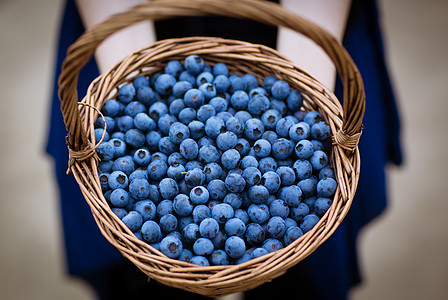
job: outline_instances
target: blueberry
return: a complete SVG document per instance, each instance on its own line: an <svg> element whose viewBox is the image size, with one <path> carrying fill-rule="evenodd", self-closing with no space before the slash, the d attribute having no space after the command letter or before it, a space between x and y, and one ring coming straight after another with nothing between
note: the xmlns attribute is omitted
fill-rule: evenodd
<svg viewBox="0 0 448 300"><path fill-rule="evenodd" d="M219 112L218 112L216 116L222 119L224 122L225 123L232 117L234 116L229 112L227 111L221 111Z"/></svg>
<svg viewBox="0 0 448 300"><path fill-rule="evenodd" d="M169 233L177 229L178 224L178 220L177 219L173 214L169 213L164 215L160 218L160 222L159 222L162 232L167 233Z"/></svg>
<svg viewBox="0 0 448 300"><path fill-rule="evenodd" d="M148 147L151 152L155 152L159 150L158 146L161 138L161 134L156 131L151 131L147 133L145 137L148 145Z"/></svg>
<svg viewBox="0 0 448 300"><path fill-rule="evenodd" d="M199 230L199 226L195 223L190 223L183 228L182 233L183 240L188 244L193 244L200 236Z"/></svg>
<svg viewBox="0 0 448 300"><path fill-rule="evenodd" d="M249 101L250 100L249 96L246 92L242 90L238 90L233 93L230 99L230 102L233 107L237 110L244 110L248 107Z"/></svg>
<svg viewBox="0 0 448 300"><path fill-rule="evenodd" d="M219 134L225 131L225 125L224 121L221 118L214 116L208 119L205 124L205 132L208 136L212 138L216 138Z"/></svg>
<svg viewBox="0 0 448 300"><path fill-rule="evenodd" d="M268 251L269 253L283 248L283 246L281 242L277 239L273 238L268 238L263 242L262 247Z"/></svg>
<svg viewBox="0 0 448 300"><path fill-rule="evenodd" d="M150 200L142 200L137 202L134 206L134 210L141 214L144 222L148 220L151 220L155 218L156 214L156 205Z"/></svg>
<svg viewBox="0 0 448 300"><path fill-rule="evenodd" d="M293 120L289 118L284 117L279 120L278 121L275 128L276 133L281 137L286 138L290 137L289 136L289 131L291 127L295 124Z"/></svg>
<svg viewBox="0 0 448 300"><path fill-rule="evenodd" d="M177 98L181 98L183 99L186 92L193 88L193 86L190 82L186 81L179 81L175 83L172 90L172 94Z"/></svg>
<svg viewBox="0 0 448 300"><path fill-rule="evenodd" d="M267 130L271 130L275 129L278 122L282 117L281 113L276 109L268 109L263 113L261 117L261 122L262 120L263 124Z"/></svg>
<svg viewBox="0 0 448 300"><path fill-rule="evenodd" d="M314 204L314 211L317 216L322 217L327 211L330 207L332 203L331 199L324 197L320 197L318 198L317 198Z"/></svg>
<svg viewBox="0 0 448 300"><path fill-rule="evenodd" d="M215 219L218 223L222 225L226 223L227 221L228 220L234 217L234 211L232 207L229 204L225 203L220 203L216 205L215 205L211 211L211 215L213 219Z"/></svg>
<svg viewBox="0 0 448 300"><path fill-rule="evenodd" d="M328 160L326 153L320 150L315 150L309 160L314 170L320 171L320 170L326 166L327 166Z"/></svg>
<svg viewBox="0 0 448 300"><path fill-rule="evenodd" d="M246 84L246 90L250 91L251 90L258 87L258 81L256 77L252 74L247 73L242 76L242 77Z"/></svg>
<svg viewBox="0 0 448 300"><path fill-rule="evenodd" d="M251 258L254 259L260 257L269 253L267 250L261 247L258 247L253 250L251 254Z"/></svg>
<svg viewBox="0 0 448 300"><path fill-rule="evenodd" d="M232 258L236 259L242 257L246 249L245 243L243 239L237 236L231 236L226 240L225 245L225 250L228 255Z"/></svg>
<svg viewBox="0 0 448 300"><path fill-rule="evenodd" d="M213 106L216 112L218 113L222 112L226 112L228 105L227 101L223 98L218 96L210 99L209 104L209 105Z"/></svg>
<svg viewBox="0 0 448 300"><path fill-rule="evenodd" d="M213 218L207 217L202 220L199 225L199 232L203 238L204 237L210 239L214 238L217 234L219 230L219 225L217 221Z"/></svg>
<svg viewBox="0 0 448 300"><path fill-rule="evenodd" d="M143 239L149 243L156 243L160 241L162 237L162 235L160 227L156 222L151 220L146 220L143 224L141 228L141 232Z"/></svg>
<svg viewBox="0 0 448 300"><path fill-rule="evenodd" d="M314 176L309 177L311 178L307 178L302 180L297 184L300 188L302 190L303 196L307 197L311 196L316 192L317 180Z"/></svg>
<svg viewBox="0 0 448 300"><path fill-rule="evenodd" d="M202 185L205 181L205 175L202 170L198 168L194 168L194 169L187 171L187 173L185 176L185 182L188 188L192 189L193 188L196 186L198 186Z"/></svg>
<svg viewBox="0 0 448 300"><path fill-rule="evenodd" d="M136 148L140 148L144 145L146 138L145 140L145 136L143 132L137 129L129 129L125 134L125 140L126 144L131 146L132 147Z"/></svg>
<svg viewBox="0 0 448 300"><path fill-rule="evenodd" d="M109 178L110 174L108 171L107 173L102 171L102 172L98 174L99 179L101 187L103 192L108 191L110 189L108 181L109 181Z"/></svg>
<svg viewBox="0 0 448 300"><path fill-rule="evenodd" d="M296 178L294 170L291 167L287 166L279 166L276 171L276 172L279 176L281 181L281 184L285 186L291 185L295 182Z"/></svg>
<svg viewBox="0 0 448 300"><path fill-rule="evenodd" d="M161 196L165 199L173 199L179 192L179 188L175 180L171 178L164 178L160 181L159 186L159 188Z"/></svg>
<svg viewBox="0 0 448 300"><path fill-rule="evenodd" d="M237 141L237 142L234 148L236 150L239 152L241 157L244 157L249 153L250 149L250 144L246 139L242 138L238 138Z"/></svg>
<svg viewBox="0 0 448 300"><path fill-rule="evenodd" d="M135 167L134 160L129 156L122 156L124 157L120 157L115 160L113 166L113 171L121 171L125 173L128 177L135 169Z"/></svg>
<svg viewBox="0 0 448 300"><path fill-rule="evenodd" d="M154 103L156 97L154 92L152 88L148 86L142 86L137 89L137 92L136 97L139 102L145 105L150 105Z"/></svg>
<svg viewBox="0 0 448 300"><path fill-rule="evenodd" d="M207 189L203 186L196 186L198 187L194 187L190 192L190 198L194 205L202 204L206 204L209 199L209 193Z"/></svg>
<svg viewBox="0 0 448 300"><path fill-rule="evenodd" d="M127 213L127 211L125 209L121 208L112 208L112 210L118 218L122 219Z"/></svg>
<svg viewBox="0 0 448 300"><path fill-rule="evenodd" d="M267 92L271 93L271 90L272 86L277 80L274 76L270 75L269 75L265 77L263 83L263 87Z"/></svg>
<svg viewBox="0 0 448 300"><path fill-rule="evenodd" d="M130 102L134 99L136 92L135 87L131 84L125 84L119 88L118 94L118 98L122 103L126 104Z"/></svg>
<svg viewBox="0 0 448 300"><path fill-rule="evenodd" d="M248 167L243 170L243 177L246 182L247 187L251 187L259 183L261 179L261 173L259 169L256 168L258 167ZM249 157L254 157L252 156L246 156Z"/></svg>
<svg viewBox="0 0 448 300"><path fill-rule="evenodd" d="M239 193L243 191L246 185L246 183L244 179L241 175L233 173L234 174L229 174L225 179L225 185L229 192L234 193Z"/></svg>
<svg viewBox="0 0 448 300"><path fill-rule="evenodd" d="M222 178L223 172L222 167L218 164L214 162L210 163L204 166L205 182L208 183L213 180Z"/></svg>
<svg viewBox="0 0 448 300"><path fill-rule="evenodd" d="M114 130L116 126L116 122L115 119L108 116L104 116L104 121L103 118L99 117L94 124L94 127L97 128L101 128L105 129L108 133L112 133ZM131 117L130 117L131 119L133 118Z"/></svg>
<svg viewBox="0 0 448 300"><path fill-rule="evenodd" d="M160 116L160 117L157 122L158 128L160 133L164 136L168 135L170 130L171 126L178 121L176 117L174 115L168 114L167 114Z"/></svg>
<svg viewBox="0 0 448 300"><path fill-rule="evenodd" d="M299 204L302 198L302 192L300 188L296 185L293 185L282 188L279 192L278 198L283 200L290 206L295 206Z"/></svg>
<svg viewBox="0 0 448 300"><path fill-rule="evenodd" d="M226 195L223 200L223 203L229 204L234 210L236 210L241 207L242 203L242 198L241 194L237 193L230 193Z"/></svg>
<svg viewBox="0 0 448 300"><path fill-rule="evenodd" d="M329 125L323 121L321 121L319 122L314 124L311 128L311 136L315 139L321 141L327 139L331 136L331 129Z"/></svg>
<svg viewBox="0 0 448 300"><path fill-rule="evenodd" d="M166 163L164 161L160 160L153 160L148 166L148 174L151 179L156 180L161 180L166 174L168 167Z"/></svg>
<svg viewBox="0 0 448 300"><path fill-rule="evenodd" d="M199 86L200 86L205 83L213 83L214 79L214 75L210 72L205 71L205 72L200 73L196 78L196 85Z"/></svg>
<svg viewBox="0 0 448 300"><path fill-rule="evenodd" d="M262 174L263 174L269 171L274 171L277 169L278 165L276 161L271 157L265 157L259 160L259 169Z"/></svg>
<svg viewBox="0 0 448 300"><path fill-rule="evenodd" d="M272 84L271 91L272 96L276 99L279 100L283 100L290 95L290 88L288 83L284 81L280 80L278 80Z"/></svg>
<svg viewBox="0 0 448 300"><path fill-rule="evenodd" d="M152 156L151 157L151 162L155 161L156 160L160 160L166 163L168 163L168 156L165 154L161 152L153 152ZM171 153L170 155L174 153L176 152Z"/></svg>
<svg viewBox="0 0 448 300"><path fill-rule="evenodd" d="M229 76L230 85L229 88L229 92L231 93L235 93L235 92L240 90L245 91L246 89L246 83L242 77L234 74L234 76Z"/></svg>
<svg viewBox="0 0 448 300"><path fill-rule="evenodd" d="M137 212L135 211L130 211L129 213L122 218L123 223L133 232L135 232L141 228L143 220L142 216Z"/></svg>
<svg viewBox="0 0 448 300"><path fill-rule="evenodd" d="M168 107L165 103L159 101L154 103L149 107L148 114L152 119L157 120L159 119L159 117L169 112Z"/></svg>
<svg viewBox="0 0 448 300"><path fill-rule="evenodd" d="M109 133L102 128L97 128L94 130L95 138L95 142L99 142L102 138L103 138L103 143L104 142L107 142L110 138L110 137ZM104 135L104 139L103 137L103 133Z"/></svg>
<svg viewBox="0 0 448 300"><path fill-rule="evenodd" d="M183 248L182 242L176 237L172 236L167 236L161 240L160 245L160 251L164 254L170 258L177 258L181 255Z"/></svg>
<svg viewBox="0 0 448 300"><path fill-rule="evenodd" d="M204 92L198 89L190 89L185 93L184 98L184 102L187 107L193 108L197 108L203 105L205 100L205 97Z"/></svg>
<svg viewBox="0 0 448 300"><path fill-rule="evenodd" d="M134 120L132 117L128 116L125 115L118 118L116 122L117 129L123 132L125 132L133 128L134 128ZM109 125L107 129L109 132Z"/></svg>
<svg viewBox="0 0 448 300"><path fill-rule="evenodd" d="M168 95L172 93L172 89L175 83L176 83L176 79L174 76L164 73L166 74L161 74L156 80L154 86L157 92L162 95Z"/></svg>
<svg viewBox="0 0 448 300"><path fill-rule="evenodd" d="M303 159L308 159L312 156L314 152L314 148L312 143L308 140L301 140L296 144L295 149L295 153L298 158Z"/></svg>
<svg viewBox="0 0 448 300"><path fill-rule="evenodd" d="M197 112L197 119L202 122L204 123L210 118L216 115L216 113L215 109L212 105L208 104L207 104L200 106Z"/></svg>
<svg viewBox="0 0 448 300"><path fill-rule="evenodd" d="M146 109L145 105L137 101L132 101L128 104L127 104L124 111L125 115L131 116L133 118L139 113L145 112L146 110Z"/></svg>
<svg viewBox="0 0 448 300"><path fill-rule="evenodd" d="M127 191L121 188L116 188L118 189L115 189L111 192L109 200L110 200L111 204L115 207L121 208L126 206L128 204L129 200L129 195Z"/></svg>
<svg viewBox="0 0 448 300"><path fill-rule="evenodd" d="M190 132L190 137L196 140L197 140L203 137L205 132L205 124L197 120L193 120L188 124L188 128Z"/></svg>
<svg viewBox="0 0 448 300"><path fill-rule="evenodd" d="M96 153L97 153L99 158L103 161L108 161L113 159L115 155L115 153L114 148L111 143L103 141L96 149Z"/></svg>
<svg viewBox="0 0 448 300"><path fill-rule="evenodd" d="M207 205L199 204L200 205L196 205L192 213L193 219L196 224L200 224L204 219L212 217L211 216L211 210Z"/></svg>
<svg viewBox="0 0 448 300"><path fill-rule="evenodd" d="M227 120L225 124L228 131L230 131L238 135L242 134L244 131L244 122L239 118L233 116Z"/></svg>
<svg viewBox="0 0 448 300"><path fill-rule="evenodd" d="M178 260L186 262L190 262L191 258L193 257L193 253L189 250L184 248L182 251L181 255L178 258Z"/></svg>
<svg viewBox="0 0 448 300"><path fill-rule="evenodd" d="M302 221L305 216L309 214L310 211L308 205L306 205L306 204L302 202L295 206L291 206L290 210L290 214L291 218L298 222L298 223Z"/></svg>
<svg viewBox="0 0 448 300"><path fill-rule="evenodd" d="M192 202L188 196L184 194L178 194L178 195L174 197L173 204L174 211L180 216L187 216L191 214L193 210L194 207Z"/></svg>
<svg viewBox="0 0 448 300"><path fill-rule="evenodd" d="M280 217L284 219L289 215L289 208L287 204L284 200L280 199L276 199L272 201L269 206L270 213L272 217L276 216Z"/></svg>
<svg viewBox="0 0 448 300"><path fill-rule="evenodd" d="M302 180L308 178L312 175L312 172L313 168L311 164L308 160L300 159L299 159L295 161L293 165L293 168L296 174L297 179Z"/></svg>
<svg viewBox="0 0 448 300"><path fill-rule="evenodd" d="M253 156L245 156L241 161L241 162L240 166L243 170L247 168L252 167L258 168L258 166L259 164L257 159ZM261 177L261 173L260 171L260 175Z"/></svg>
<svg viewBox="0 0 448 300"><path fill-rule="evenodd" d="M187 172L192 170L196 168L201 169L202 171L203 167L202 165L199 161L195 160L196 161L188 161L185 166L185 168Z"/></svg>
<svg viewBox="0 0 448 300"><path fill-rule="evenodd" d="M185 159L190 160L190 161L195 159L198 155L199 151L198 146L195 140L188 138L183 140L180 144L179 150L181 154Z"/></svg>
<svg viewBox="0 0 448 300"><path fill-rule="evenodd" d="M207 258L206 257L197 255L198 256L194 256L190 259L190 263L201 266L210 266L210 264Z"/></svg>
<svg viewBox="0 0 448 300"><path fill-rule="evenodd" d="M261 158L269 156L271 152L271 143L268 141L264 139L258 139L254 144L253 148L257 157Z"/></svg>
<svg viewBox="0 0 448 300"><path fill-rule="evenodd" d="M214 250L214 246L211 240L203 237L198 239L194 242L193 247L194 253L197 255L206 256L210 255L213 251Z"/></svg>
<svg viewBox="0 0 448 300"><path fill-rule="evenodd" d="M180 122L174 122L169 128L169 138L171 142L175 144L179 144L184 140L189 138L190 134L188 127L184 124Z"/></svg>
<svg viewBox="0 0 448 300"><path fill-rule="evenodd" d="M160 202L157 206L157 216L160 218L164 216L165 215L170 214L174 212L173 205L173 201L166 199L161 201Z"/></svg>
<svg viewBox="0 0 448 300"><path fill-rule="evenodd" d="M268 221L269 217L269 210L266 204L251 204L248 209L248 214L251 221L255 223L262 224Z"/></svg>
<svg viewBox="0 0 448 300"><path fill-rule="evenodd" d="M184 72L183 70L179 76L179 81L185 81L189 82L193 87L194 84L195 86L196 80L195 76L191 74L187 71L185 70Z"/></svg>
<svg viewBox="0 0 448 300"><path fill-rule="evenodd" d="M265 96L260 94L258 94L250 98L250 99L247 106L247 109L252 115L259 116L269 109L270 103L269 99Z"/></svg>
<svg viewBox="0 0 448 300"><path fill-rule="evenodd" d="M248 197L252 200L253 203L257 203L258 204L267 202L269 195L269 191L265 186L261 185L254 185L249 188L247 192ZM261 184L261 179L260 182Z"/></svg>
<svg viewBox="0 0 448 300"><path fill-rule="evenodd" d="M310 127L307 123L303 122L299 122L291 126L289 130L289 136L291 140L297 143L301 140L308 139L310 135Z"/></svg>
<svg viewBox="0 0 448 300"><path fill-rule="evenodd" d="M210 256L211 264L214 265L228 265L229 263L229 258L227 254L224 250L220 249L213 251Z"/></svg>
<svg viewBox="0 0 448 300"><path fill-rule="evenodd" d="M244 124L247 123L245 122L252 118L252 116L246 111L239 111L235 113L234 117L236 117L242 120Z"/></svg>
<svg viewBox="0 0 448 300"><path fill-rule="evenodd" d="M337 187L337 183L336 182L333 178L329 177L327 178L321 179L317 184L316 188L318 197L328 197L332 196L335 192Z"/></svg>
<svg viewBox="0 0 448 300"><path fill-rule="evenodd" d="M204 61L200 56L196 55L190 55L185 59L184 64L184 66L187 71L191 74L193 75L197 75L201 73L203 70L205 66L205 62Z"/></svg>
<svg viewBox="0 0 448 300"><path fill-rule="evenodd" d="M146 179L138 178L133 180L132 180L129 185L129 192L131 197L135 199L140 200L147 198L149 194L149 183Z"/></svg>
<svg viewBox="0 0 448 300"><path fill-rule="evenodd" d="M171 141L170 137L166 136L163 136L159 141L159 148L160 152L161 152L167 156L170 155L175 152L178 151L178 146L174 143Z"/></svg>
<svg viewBox="0 0 448 300"><path fill-rule="evenodd" d="M133 157L135 163L140 166L147 166L149 163L151 159L151 155L148 150L144 149L139 149L135 151Z"/></svg>
<svg viewBox="0 0 448 300"><path fill-rule="evenodd" d="M178 221L179 221L178 226L179 233L180 232L182 232L185 227L190 224L194 224L194 219L191 213L190 215L186 216L181 216Z"/></svg>
<svg viewBox="0 0 448 300"><path fill-rule="evenodd" d="M136 77L133 82L134 87L137 89L144 87L148 87L150 86L150 82L148 78L145 76L141 75L137 77Z"/></svg>
<svg viewBox="0 0 448 300"><path fill-rule="evenodd" d="M264 131L264 126L262 122L258 119L253 118L248 120L245 123L245 128L244 132L246 137L250 140L258 140L263 135Z"/></svg>
<svg viewBox="0 0 448 300"><path fill-rule="evenodd" d="M282 237L285 234L286 230L286 225L284 219L278 216L275 216L270 219L269 220L267 224L267 232L270 237L278 239Z"/></svg>
<svg viewBox="0 0 448 300"><path fill-rule="evenodd" d="M309 231L319 222L319 218L317 215L313 214L309 214L304 217L302 222L300 224L300 226L299 226L303 233L305 233Z"/></svg>
<svg viewBox="0 0 448 300"><path fill-rule="evenodd" d="M299 111L303 104L303 97L301 93L298 90L292 89L286 99L286 103L289 110L294 112Z"/></svg>
<svg viewBox="0 0 448 300"><path fill-rule="evenodd" d="M265 232L263 228L260 224L256 223L251 223L247 225L245 234L245 238L248 244L251 245L257 245L262 243L265 239Z"/></svg>
<svg viewBox="0 0 448 300"><path fill-rule="evenodd" d="M156 122L152 119L146 114L146 113L142 112L136 115L133 120L134 124L134 127L144 132L146 132L156 130L157 126Z"/></svg>
<svg viewBox="0 0 448 300"><path fill-rule="evenodd" d="M269 192L270 193L274 193L280 188L281 182L279 175L276 172L272 171L268 171L263 174L261 179L260 181L260 185L264 186Z"/></svg>
<svg viewBox="0 0 448 300"><path fill-rule="evenodd" d="M228 236L238 236L242 238L243 238L246 228L246 226L242 220L234 217L228 220L227 221L224 226L225 231Z"/></svg>
<svg viewBox="0 0 448 300"><path fill-rule="evenodd" d="M218 148L224 151L235 147L237 143L238 139L237 135L234 133L230 131L226 131L224 132L219 134L216 139L216 143Z"/></svg>
<svg viewBox="0 0 448 300"><path fill-rule="evenodd" d="M283 160L289 157L294 151L294 147L293 143L289 140L285 138L278 138L272 145L272 155L277 159Z"/></svg>
<svg viewBox="0 0 448 300"><path fill-rule="evenodd" d="M284 241L286 245L289 245L303 235L303 233L301 229L299 227L295 226L292 226L288 228L287 229L284 236Z"/></svg>
<svg viewBox="0 0 448 300"><path fill-rule="evenodd" d="M311 127L315 124L319 122L324 120L322 116L319 112L315 111L310 111L306 113L303 119L303 121L307 123Z"/></svg>
<svg viewBox="0 0 448 300"><path fill-rule="evenodd" d="M213 66L212 71L213 75L216 76L222 75L226 77L229 75L229 71L227 65L223 63L218 62Z"/></svg>
<svg viewBox="0 0 448 300"><path fill-rule="evenodd" d="M169 74L177 78L183 70L183 66L182 65L179 61L175 60L172 60L167 63L164 69L165 73L168 74Z"/></svg>
<svg viewBox="0 0 448 300"><path fill-rule="evenodd" d="M173 166L183 165L184 166L186 165L187 161L182 155L180 152L175 152L171 154L170 154L167 160L168 165Z"/></svg>
<svg viewBox="0 0 448 300"><path fill-rule="evenodd" d="M112 100L107 100L104 104L102 108L102 112L104 116L108 116L113 118L117 116L119 112L120 106L117 100L111 99Z"/></svg>
<svg viewBox="0 0 448 300"><path fill-rule="evenodd" d="M224 168L228 169L232 169L237 167L239 163L241 157L239 152L237 150L233 149L229 149L224 152L221 157L221 163Z"/></svg>
<svg viewBox="0 0 448 300"><path fill-rule="evenodd" d="M230 82L227 76L223 75L218 75L214 78L213 83L213 85L218 93L224 93L228 90L230 86Z"/></svg>

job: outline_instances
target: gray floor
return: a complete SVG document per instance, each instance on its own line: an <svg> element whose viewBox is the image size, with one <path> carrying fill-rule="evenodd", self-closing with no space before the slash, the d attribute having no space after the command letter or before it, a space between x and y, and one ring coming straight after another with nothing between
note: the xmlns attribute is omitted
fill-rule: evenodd
<svg viewBox="0 0 448 300"><path fill-rule="evenodd" d="M445 15L448 10L448 1L440 0L415 1L395 0L381 0L388 58L399 95L404 126L403 139L407 163L400 169L390 168L390 206L384 214L362 232L360 240L360 262L365 281L351 293L351 300L388 299L448 299L448 225L446 215L448 208L445 185L448 162L446 151L448 146L445 120L448 109L446 94L448 67L448 20ZM91 291L80 282L67 278L64 272L59 210L51 168L51 162L43 153L48 117L48 109L56 31L62 0L0 0L0 88L1 92L0 129L1 134L0 161L1 170L0 235L0 287L2 299L94 299Z"/></svg>

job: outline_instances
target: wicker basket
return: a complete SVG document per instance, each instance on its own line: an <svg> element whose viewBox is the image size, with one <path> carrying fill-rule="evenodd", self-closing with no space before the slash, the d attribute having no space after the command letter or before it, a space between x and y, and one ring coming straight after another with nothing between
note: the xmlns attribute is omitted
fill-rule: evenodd
<svg viewBox="0 0 448 300"><path fill-rule="evenodd" d="M363 83L357 68L344 48L329 34L317 26L285 10L275 3L251 0L191 0L187 1L157 0L134 8L125 13L114 16L83 35L69 48L59 80L59 94L64 121L68 130L67 143L70 151L69 170L75 177L102 233L121 253L152 279L167 285L208 296L220 296L254 288L277 277L309 255L334 232L349 210L356 190L359 176L360 158L357 146L361 134L365 103ZM98 160L95 153L94 123L103 104L116 95L119 86L139 76L161 70L166 62L173 59L182 59L191 54L199 54L207 63L225 62L233 72L255 74L260 81L269 74L288 82L292 88L298 89L304 96L304 107L308 110L318 110L330 125L333 136L331 160L337 177L338 187L331 207L314 228L285 248L238 265L201 267L167 257L149 245L139 240L111 210L102 193L98 175ZM238 41L204 37L163 40L130 55L107 73L100 76L91 83L86 96L79 105L76 89L79 72L93 54L97 46L109 35L131 24L148 19L158 20L173 17L199 15L219 15L237 18L246 18L276 26L288 27L308 37L325 50L334 63L344 86L343 107L332 92L274 50L264 46Z"/></svg>

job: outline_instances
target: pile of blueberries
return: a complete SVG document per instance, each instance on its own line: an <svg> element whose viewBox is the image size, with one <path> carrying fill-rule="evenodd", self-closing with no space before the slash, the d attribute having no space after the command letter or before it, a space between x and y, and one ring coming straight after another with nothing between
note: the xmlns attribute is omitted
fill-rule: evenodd
<svg viewBox="0 0 448 300"><path fill-rule="evenodd" d="M145 76L140 76L120 87L116 99L107 100L102 108L103 118L99 117L95 122L95 137L98 142L104 134L104 139L96 150L101 160L99 176L104 195L114 212L135 235L169 257L203 266L237 264L285 247L313 228L329 208L337 186L334 171L328 163L331 129L318 111L303 111L303 95L297 90L291 88L287 82L268 75L260 84L253 74L240 75L231 73L225 63L208 64L198 55L189 55L184 61L170 60L162 70Z"/></svg>

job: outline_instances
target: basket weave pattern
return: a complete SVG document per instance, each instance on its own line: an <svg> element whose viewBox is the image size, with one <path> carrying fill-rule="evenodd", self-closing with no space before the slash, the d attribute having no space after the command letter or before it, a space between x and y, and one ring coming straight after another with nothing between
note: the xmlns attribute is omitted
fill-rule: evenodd
<svg viewBox="0 0 448 300"><path fill-rule="evenodd" d="M82 36L69 50L59 79L61 107L68 133L67 141L70 151L69 169L77 181L99 227L106 239L148 276L164 284L208 296L219 296L251 289L281 275L310 254L334 232L349 210L358 183L360 159L357 143L360 137L364 112L364 90L358 70L347 53L334 38L318 27L286 11L274 3L251 0L238 1L200 0L188 1L156 0L111 18ZM98 175L98 162L95 152L94 124L105 101L115 97L121 84L130 82L138 76L160 71L169 60L182 60L191 53L199 55L210 65L220 62L226 63L230 71L241 74L248 73L254 74L261 83L265 76L272 75L289 83L291 87L300 91L304 96L304 109L309 110L318 110L331 127L333 138L331 161L337 177L338 187L331 207L315 227L287 247L238 265L201 267L167 257L135 236L111 210L102 193ZM275 51L267 47L234 40L204 37L193 37L160 41L129 56L109 71L92 82L80 107L77 99L76 88L79 71L92 56L98 44L112 33L131 24L150 18L156 20L170 17L200 15L207 14L249 18L272 25L289 27L309 37L324 49L333 61L344 85L344 108L330 90Z"/></svg>

